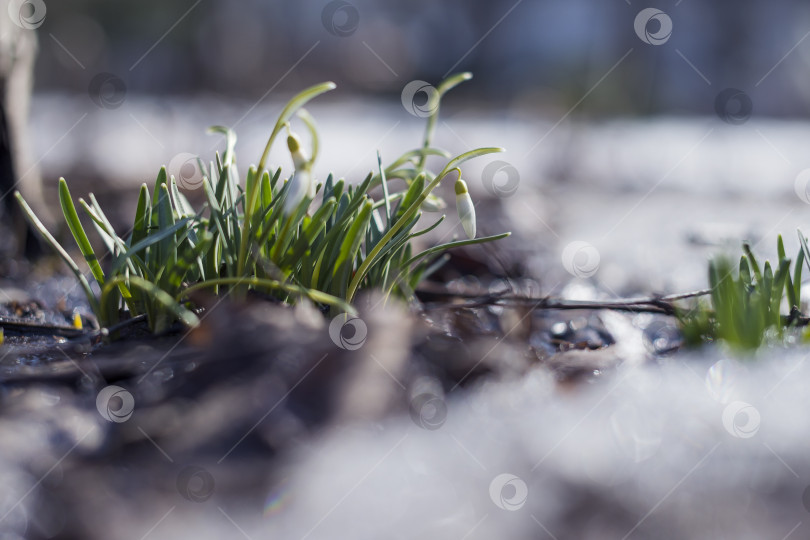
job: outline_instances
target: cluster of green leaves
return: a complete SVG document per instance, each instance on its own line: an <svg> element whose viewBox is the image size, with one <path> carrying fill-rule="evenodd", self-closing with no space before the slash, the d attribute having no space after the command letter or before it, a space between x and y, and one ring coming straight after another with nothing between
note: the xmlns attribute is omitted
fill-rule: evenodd
<svg viewBox="0 0 810 540"><path fill-rule="evenodd" d="M191 327L199 322L188 297L199 288L243 298L251 288L292 303L302 296L337 311L353 311L351 304L359 290L370 288L381 289L388 295L411 296L418 283L444 262L443 252L453 247L496 240L509 234L452 241L415 253L411 240L436 228L446 217L442 215L424 229L416 230L424 209L445 206L433 192L443 179L461 174L459 166L469 159L503 150L499 148L481 148L454 157L431 146L441 97L453 87L471 77L465 73L451 77L437 87L422 147L405 153L385 168L378 154L377 170L357 185L331 176L299 200L292 193L297 174L308 173L318 154L319 139L314 120L302 106L314 98L336 87L331 83L318 84L295 96L283 109L271 133L258 165L250 167L242 186L234 152L237 136L229 129L215 126L211 131L225 136L225 151L206 167L200 160L206 204L196 211L180 190L175 179L162 168L151 191L145 184L141 187L133 227L127 234L118 235L93 195L78 201L102 240L110 257L105 271L87 235L64 179L59 180L59 197L65 219L98 287L95 291L77 263L39 221L18 192L17 197L31 222L71 269L87 295L88 301L103 325L113 325L123 316L146 315L153 330L162 331L177 320ZM295 171L282 181L282 168L269 170L265 166L275 141L297 116L311 136L311 157L306 162L299 156ZM437 175L425 168L427 156L439 156L449 160Z"/></svg>
<svg viewBox="0 0 810 540"><path fill-rule="evenodd" d="M807 238L799 230L800 248L794 263L787 257L781 235L777 239L778 263L772 266L768 260L761 267L748 244L743 244L743 253L736 268L728 257L722 256L712 259L709 264L710 304L702 302L692 309L678 313L686 342L692 344L721 340L738 349L756 349L768 340L781 341L786 329L796 325L801 315L801 285L803 266L806 262L810 268ZM782 314L783 305L787 307L787 315Z"/></svg>

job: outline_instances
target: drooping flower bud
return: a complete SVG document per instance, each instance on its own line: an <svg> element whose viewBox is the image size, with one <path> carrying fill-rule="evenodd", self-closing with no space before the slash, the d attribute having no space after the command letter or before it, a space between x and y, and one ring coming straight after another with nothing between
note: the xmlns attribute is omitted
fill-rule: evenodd
<svg viewBox="0 0 810 540"><path fill-rule="evenodd" d="M304 152L299 137L293 133L290 133L287 138L287 143L295 168L294 174L289 180L290 185L284 203L284 211L285 215L292 215L305 198L313 198L316 193L316 186L311 173L311 164L307 156Z"/></svg>
<svg viewBox="0 0 810 540"><path fill-rule="evenodd" d="M294 165L296 170L307 168L310 166L308 158L302 148L301 142L297 135L290 133L287 138L287 144L293 160Z"/></svg>
<svg viewBox="0 0 810 540"><path fill-rule="evenodd" d="M460 178L455 183L456 202L457 212L463 228L469 239L475 238L476 234L476 223L475 208L468 191L466 183Z"/></svg>

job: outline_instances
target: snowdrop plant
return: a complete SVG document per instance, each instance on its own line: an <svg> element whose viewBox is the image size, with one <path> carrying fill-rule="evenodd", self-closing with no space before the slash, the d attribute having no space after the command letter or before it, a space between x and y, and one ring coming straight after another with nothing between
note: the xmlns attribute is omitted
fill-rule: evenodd
<svg viewBox="0 0 810 540"><path fill-rule="evenodd" d="M476 237L476 222L475 207L469 193L465 181L459 177L455 184L456 204L457 211L460 221L465 232L470 240Z"/></svg>
<svg viewBox="0 0 810 540"><path fill-rule="evenodd" d="M419 283L448 259L443 255L448 249L502 239L510 233L476 238L475 209L459 168L467 160L503 150L495 147L475 149L455 157L431 145L439 103L432 111L422 146L405 152L385 168L378 153L375 170L358 182L328 176L323 184L315 184L312 173L320 142L314 118L303 108L310 100L335 88L334 83L323 83L309 88L292 98L280 113L257 166L251 166L241 183L235 156L236 134L225 127L213 127L209 132L225 136L224 152L205 165L200 161L206 204L195 209L162 168L150 197L148 187L142 185L133 230L119 236L93 197L81 205L108 253L99 258L74 207L64 179L60 181L60 197L66 221L101 293L97 295L79 265L37 219L20 195L16 195L31 222L71 269L87 295L89 304L105 325L115 324L121 316L147 315L151 328L160 332L176 321L192 327L199 322L191 298L200 291L243 298L252 290L291 304L304 297L331 311L354 312L352 304L359 290L378 289L389 295L411 298ZM459 218L468 238L446 242L415 253L413 239L433 231L446 217L442 215L419 230L424 207L442 208L446 205L433 191L446 179L455 177ZM294 169L284 178L282 167L268 167L270 151L283 130ZM292 131L291 122L301 122L310 135L311 153L305 152L300 138ZM437 99L471 75L459 73L440 84ZM436 175L426 167L430 155L445 160L445 165ZM109 261L106 272L100 264L105 257Z"/></svg>

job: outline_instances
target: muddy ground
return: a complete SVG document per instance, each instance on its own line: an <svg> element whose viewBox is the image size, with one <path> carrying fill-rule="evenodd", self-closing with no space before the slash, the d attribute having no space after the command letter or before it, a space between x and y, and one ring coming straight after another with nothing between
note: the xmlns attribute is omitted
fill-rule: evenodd
<svg viewBox="0 0 810 540"><path fill-rule="evenodd" d="M599 300L631 295L681 292L705 286L705 255L746 238L764 239L758 250L770 256L776 230L800 224L805 203L783 184L765 197L755 178L724 189L700 189L680 167L693 168L713 156L687 153L702 138L701 126L692 125L677 145L690 157L670 156L661 176L653 168L628 170L616 158L614 174L600 176L587 159L571 159L564 175L555 160L541 159L536 180L521 167L518 196L488 195L484 185L473 188L484 233L512 229L516 234L499 245L460 250L411 303L385 303L372 293L359 300L360 318L346 328L335 327L312 305L286 307L253 297L246 305L205 297L202 327L153 337L139 323L126 327L116 342L101 340L85 316L85 332L69 332L74 309L86 315L80 293L52 260L32 262L5 257L2 312L6 325L0 368L0 530L5 538L493 538L807 538L810 482L806 347L768 348L747 358L713 345L694 351L683 349L674 320L666 315L605 310L549 310L535 302L496 306L499 296ZM120 186L86 175L75 189L106 192L108 200L125 200L132 181ZM614 138L617 131L597 126L578 138L569 131L548 143L597 148L587 136ZM595 268L587 255L565 259L565 248L575 241L587 242L600 255ZM36 331L14 326L13 321L49 326ZM626 136L646 139L641 125ZM636 141L637 151L619 155L651 155Z"/></svg>

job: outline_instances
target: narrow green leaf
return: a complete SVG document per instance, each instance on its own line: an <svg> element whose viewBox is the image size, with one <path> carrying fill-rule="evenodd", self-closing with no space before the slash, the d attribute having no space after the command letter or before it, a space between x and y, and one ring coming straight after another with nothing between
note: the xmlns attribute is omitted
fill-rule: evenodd
<svg viewBox="0 0 810 540"><path fill-rule="evenodd" d="M66 182L64 178L60 178L59 183L59 198L63 213L69 228L94 277L101 288L105 283L104 273L101 267L94 251L81 223L73 202Z"/></svg>
<svg viewBox="0 0 810 540"><path fill-rule="evenodd" d="M226 142L226 150L224 158L224 163L229 164L233 161L234 150L237 139L236 133L232 129L222 126L212 126L206 132L210 134L221 134L225 136Z"/></svg>
<svg viewBox="0 0 810 540"><path fill-rule="evenodd" d="M149 295L160 307L182 323L189 327L196 327L199 323L199 319L195 314L177 302L173 297L153 283L139 277L132 276L128 277L122 276L117 276L108 282L102 291L101 305L109 307L113 305L111 294L117 290L117 285L120 283L126 284L128 287L141 289L145 293ZM159 331L160 327L155 329Z"/></svg>
<svg viewBox="0 0 810 540"><path fill-rule="evenodd" d="M134 245L146 237L151 219L151 203L149 196L148 188L146 184L142 184L140 190L130 242L130 245Z"/></svg>
<svg viewBox="0 0 810 540"><path fill-rule="evenodd" d="M39 233L61 258L74 274L86 295L89 304L94 313L100 313L99 303L87 280L75 262L41 222L33 211L27 204L20 193L16 191L15 196L29 222Z"/></svg>
<svg viewBox="0 0 810 540"><path fill-rule="evenodd" d="M290 100L282 111L270 136L258 165L258 170L264 170L266 162L269 156L270 150L276 137L293 115L308 102L318 96L333 89L337 86L331 82L326 82L311 87L296 95Z"/></svg>
<svg viewBox="0 0 810 540"><path fill-rule="evenodd" d="M342 242L337 260L332 273L335 274L343 267L350 266L363 238L365 230L368 225L371 215L373 205L370 200L366 200L358 215L353 222Z"/></svg>
<svg viewBox="0 0 810 540"><path fill-rule="evenodd" d="M148 236L134 245L127 247L126 251L116 258L112 268L112 274L118 273L126 262L127 258L132 257L141 251L160 242L165 242L166 239L176 235L176 233L188 225L189 221L186 217L178 221L171 226Z"/></svg>
<svg viewBox="0 0 810 540"><path fill-rule="evenodd" d="M386 224L389 228L391 224L391 213L390 198L389 194L387 181L386 177L385 172L382 165L382 160L380 152L378 150L377 154L378 164L381 180L385 205Z"/></svg>
<svg viewBox="0 0 810 540"><path fill-rule="evenodd" d="M421 258L443 251L457 247L476 244L493 241L505 238L511 235L511 232L507 232L496 235L485 237L471 239L451 242L432 247L414 256L405 263L405 266L409 266Z"/></svg>
<svg viewBox="0 0 810 540"><path fill-rule="evenodd" d="M801 295L802 275L805 258L804 248L801 247L797 255L794 270L793 280L794 296L794 306L801 310Z"/></svg>
<svg viewBox="0 0 810 540"><path fill-rule="evenodd" d="M744 254L745 253L749 260L749 265L750 265L757 282L758 283L762 283L763 276L758 263L751 249L751 245L746 242L743 245Z"/></svg>
<svg viewBox="0 0 810 540"><path fill-rule="evenodd" d="M405 211L412 207L424 190L426 178L424 173L416 177L416 179L412 182L403 199L396 214L395 219L397 222L404 215Z"/></svg>
<svg viewBox="0 0 810 540"><path fill-rule="evenodd" d="M189 296L192 292L221 285L241 285L250 286L256 288L265 288L269 290L276 290L307 297L313 301L322 304L339 308L351 314L357 314L356 310L349 304L341 299L323 292L299 286L272 280L253 278L217 278L193 285L183 290L177 297L178 301Z"/></svg>

